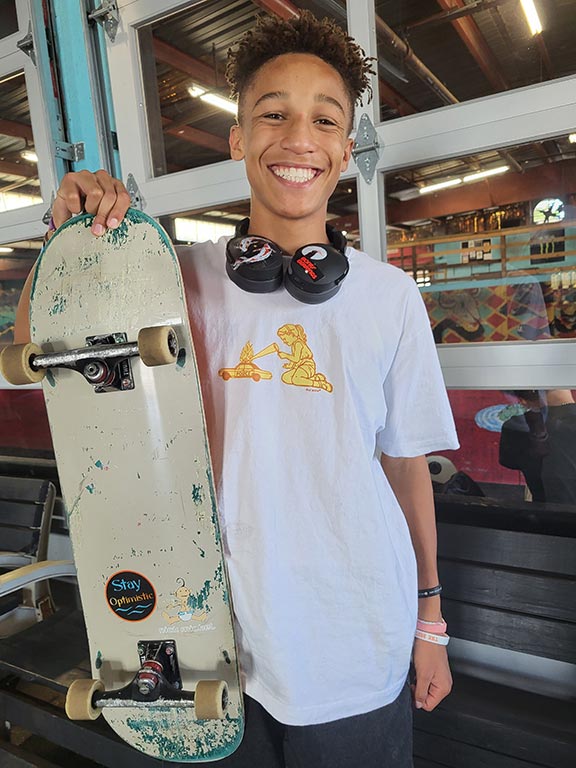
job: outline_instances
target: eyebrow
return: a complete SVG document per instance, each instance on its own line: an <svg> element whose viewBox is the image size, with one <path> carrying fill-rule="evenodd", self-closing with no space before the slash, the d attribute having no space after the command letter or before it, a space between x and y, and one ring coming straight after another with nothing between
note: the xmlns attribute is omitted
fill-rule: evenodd
<svg viewBox="0 0 576 768"><path fill-rule="evenodd" d="M347 115L344 108L337 99L328 95L321 93L315 95L314 101L318 103L327 103L331 104L340 110L344 116ZM255 108L266 100L287 98L289 95L287 91L275 91L266 93L259 97L257 101L255 102L254 107Z"/></svg>

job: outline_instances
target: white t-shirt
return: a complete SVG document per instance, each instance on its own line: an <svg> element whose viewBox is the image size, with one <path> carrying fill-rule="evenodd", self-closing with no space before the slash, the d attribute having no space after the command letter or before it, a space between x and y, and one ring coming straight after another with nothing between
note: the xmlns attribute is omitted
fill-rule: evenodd
<svg viewBox="0 0 576 768"><path fill-rule="evenodd" d="M179 249L200 372L227 560L237 621L240 656L247 694L259 701L276 720L293 725L308 725L360 714L390 703L398 696L407 676L416 623L417 603L416 563L407 524L379 463L379 452L407 457L459 446L425 308L414 280L400 270L349 248L350 271L336 297L320 305L305 305L281 289L269 294L249 294L232 283L225 273L225 240Z"/></svg>

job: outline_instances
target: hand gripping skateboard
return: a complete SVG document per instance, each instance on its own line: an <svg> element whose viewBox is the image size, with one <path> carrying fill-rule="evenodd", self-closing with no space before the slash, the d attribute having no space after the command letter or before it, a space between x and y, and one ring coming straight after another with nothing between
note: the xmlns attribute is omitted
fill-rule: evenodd
<svg viewBox="0 0 576 768"><path fill-rule="evenodd" d="M96 239L89 230L93 218L85 214L68 221L54 234L40 256L33 282L30 307L31 344L6 347L1 359L4 376L15 385L41 380L66 507L90 649L93 680L76 680L69 689L66 710L72 719L93 719L101 713L120 737L141 751L167 761L191 762L217 760L234 752L243 735L243 710L229 586L223 553L199 382L178 262L166 233L147 215L131 209L120 227Z"/></svg>

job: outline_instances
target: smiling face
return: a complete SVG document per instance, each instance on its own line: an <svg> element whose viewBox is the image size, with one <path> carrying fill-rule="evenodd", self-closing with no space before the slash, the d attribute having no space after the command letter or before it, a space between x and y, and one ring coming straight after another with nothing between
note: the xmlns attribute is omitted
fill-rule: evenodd
<svg viewBox="0 0 576 768"><path fill-rule="evenodd" d="M291 252L305 243L326 241L325 225L327 202L335 188L341 173L348 166L353 141L348 137L352 110L344 82L336 70L317 56L306 54L284 54L264 64L242 97L241 123L232 127L230 135L231 157L236 160L244 160L251 189L251 232L270 238Z"/></svg>

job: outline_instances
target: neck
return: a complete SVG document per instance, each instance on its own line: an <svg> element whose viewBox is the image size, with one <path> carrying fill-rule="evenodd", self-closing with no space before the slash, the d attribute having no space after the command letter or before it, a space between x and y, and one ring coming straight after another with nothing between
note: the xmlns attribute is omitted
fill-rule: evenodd
<svg viewBox="0 0 576 768"><path fill-rule="evenodd" d="M301 220L297 219L288 219L263 215L259 215L257 211L252 210L250 218L249 234L258 235L273 241L288 254L293 255L297 249L311 243L329 243L326 233L326 212L323 211L312 219Z"/></svg>

